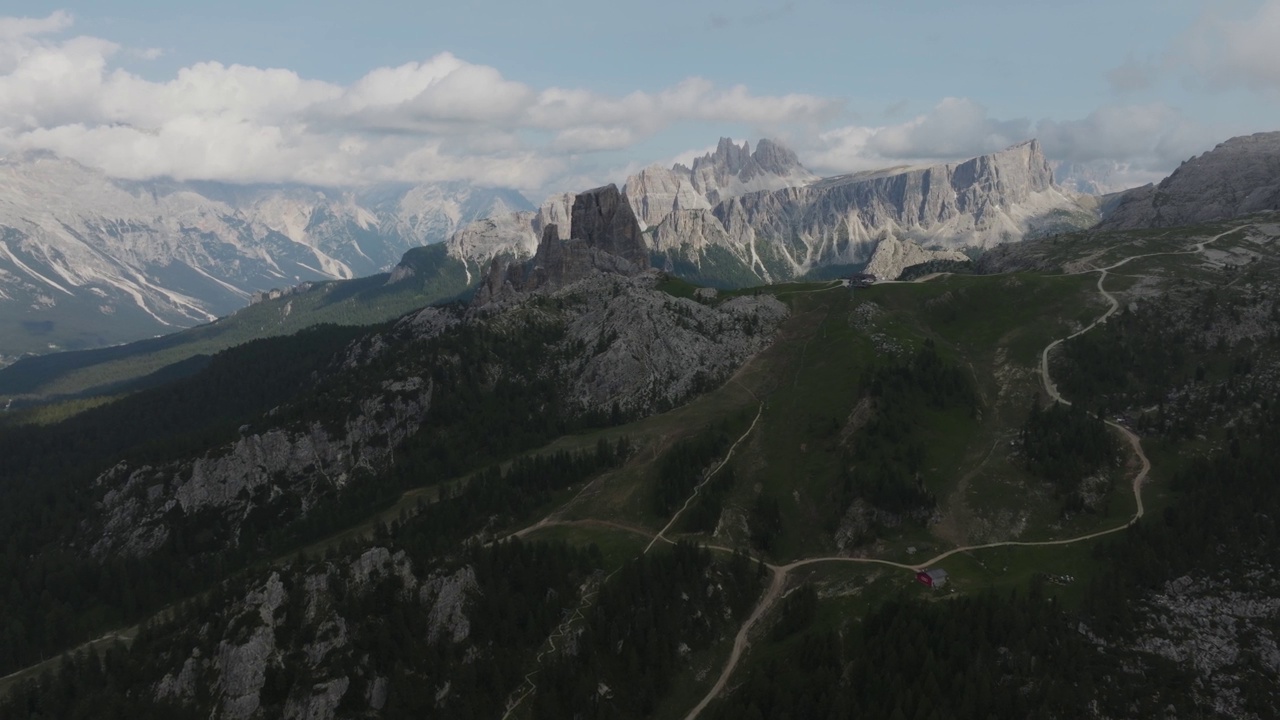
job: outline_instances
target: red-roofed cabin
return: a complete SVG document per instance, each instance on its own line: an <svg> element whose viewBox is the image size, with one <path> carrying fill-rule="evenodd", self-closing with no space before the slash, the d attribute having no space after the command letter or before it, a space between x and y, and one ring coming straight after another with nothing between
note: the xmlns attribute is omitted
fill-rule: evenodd
<svg viewBox="0 0 1280 720"><path fill-rule="evenodd" d="M946 585L947 581L947 574L945 570L939 569L931 569L918 572L916 577L918 581L927 586L936 589L940 588Z"/></svg>

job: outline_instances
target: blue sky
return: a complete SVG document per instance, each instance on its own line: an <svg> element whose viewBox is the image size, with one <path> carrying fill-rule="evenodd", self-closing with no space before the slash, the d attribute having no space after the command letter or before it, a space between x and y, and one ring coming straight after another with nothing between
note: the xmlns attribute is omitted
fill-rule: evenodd
<svg viewBox="0 0 1280 720"><path fill-rule="evenodd" d="M9 0L0 18L0 151L50 149L124 177L170 176L245 181L297 181L323 184L452 179L516 186L531 196L614 180L645 164L689 157L714 145L718 137L780 137L820 174L969 157L1036 135L1066 171L1121 185L1157 179L1189 156L1235 134L1280 128L1280 0L1073 0L954 0L735 2L695 0L636 3L560 2L249 2L225 0L198 8L171 2L69 2L53 12L47 3Z"/></svg>

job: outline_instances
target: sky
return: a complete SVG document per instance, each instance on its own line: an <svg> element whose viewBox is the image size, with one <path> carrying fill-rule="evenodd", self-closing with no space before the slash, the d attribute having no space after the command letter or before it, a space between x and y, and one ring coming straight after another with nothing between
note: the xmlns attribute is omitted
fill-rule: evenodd
<svg viewBox="0 0 1280 720"><path fill-rule="evenodd" d="M578 0L437 2L224 0L204 4L130 0L71 1L52 11L47 1L7 0L0 14L0 155L45 149L128 179L161 177L247 182L296 182L326 186L453 180L517 188L537 203L548 193L619 182L644 165L688 161L714 147L719 137L780 139L819 175L965 159L1037 137L1062 175L1093 177L1113 188L1158 180L1187 159L1234 135L1280 129L1280 0L695 0L607 3Z"/></svg>

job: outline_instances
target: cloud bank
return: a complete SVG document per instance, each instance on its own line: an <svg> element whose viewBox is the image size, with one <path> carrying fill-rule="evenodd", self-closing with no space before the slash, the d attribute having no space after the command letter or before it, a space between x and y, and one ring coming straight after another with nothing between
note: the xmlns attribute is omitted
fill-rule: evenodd
<svg viewBox="0 0 1280 720"><path fill-rule="evenodd" d="M326 186L452 180L516 187L531 194L575 187L578 182L621 182L624 170L650 158L626 157L640 145L678 127L704 129L708 142L734 128L781 138L792 144L807 165L824 174L967 158L1039 136L1049 156L1065 163L1111 163L1131 170L1144 181L1217 140L1165 104L1108 105L1076 120L997 119L972 98L944 98L930 110L901 122L877 126L853 123L845 100L804 94L758 95L744 85L721 86L696 76L655 91L612 95L563 86L539 88L505 78L499 69L471 63L450 53L392 67L378 67L347 85L302 77L292 70L206 62L183 67L173 77L154 82L124 68L120 62L158 57L159 50L125 48L107 39L73 35L74 19L63 11L41 18L0 18L0 154L45 149L128 179L164 177L242 182L296 182ZM1265 40L1280 35L1280 0L1268 3L1260 22L1245 25L1213 24L1199 31L1208 67L1230 69L1241 82L1280 85L1280 45ZM1115 72L1112 81L1137 87L1147 81L1137 66ZM589 160L601 152L621 167L605 171Z"/></svg>
<svg viewBox="0 0 1280 720"><path fill-rule="evenodd" d="M812 168L827 173L872 169L901 164L927 164L956 161L1002 149L1028 138L1039 138L1047 156L1066 165L1110 166L1118 174L1113 181L1118 185L1142 184L1158 178L1190 156L1211 146L1215 139L1209 130L1188 120L1177 111L1163 104L1105 106L1080 119L1067 121L1018 119L1004 120L991 117L983 106L967 98L945 98L929 111L900 124L875 127L845 126L823 132L801 155Z"/></svg>
<svg viewBox="0 0 1280 720"><path fill-rule="evenodd" d="M71 16L59 11L41 19L0 18L0 151L49 150L126 178L174 177L253 182L291 181L327 185L455 179L528 188L542 187L567 171L575 154L625 149L680 122L745 123L764 128L810 124L832 119L840 110L837 101L808 95L757 96L743 86L720 87L695 76L658 92L610 96L573 88L535 88L507 79L495 68L470 63L449 53L395 67L375 68L348 86L304 78L292 71L207 62L183 68L169 81L152 82L115 65L118 56L154 57L152 49L126 53L118 44L100 38L60 36L73 25Z"/></svg>

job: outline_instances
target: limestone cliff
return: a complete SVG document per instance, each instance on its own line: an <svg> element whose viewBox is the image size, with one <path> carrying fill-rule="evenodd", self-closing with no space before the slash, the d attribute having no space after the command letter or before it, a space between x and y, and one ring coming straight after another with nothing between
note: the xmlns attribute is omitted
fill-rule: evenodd
<svg viewBox="0 0 1280 720"><path fill-rule="evenodd" d="M1052 172L1037 142L1033 140L994 154L959 163L917 168L899 168L829 178L803 186L747 194L720 202L709 211L671 213L653 233L655 251L679 255L697 264L711 246L724 249L737 267L746 267L762 281L791 279L823 266L863 264L870 261L880 238L886 235L950 249L972 246L985 247L1051 231L1086 226L1096 221L1096 209L1054 185Z"/></svg>
<svg viewBox="0 0 1280 720"><path fill-rule="evenodd" d="M968 257L959 251L951 250L928 250L909 240L902 241L889 234L880 240L872 257L865 269L866 273L873 274L877 278L883 280L896 280L905 268L934 260L969 261Z"/></svg>
<svg viewBox="0 0 1280 720"><path fill-rule="evenodd" d="M582 279L595 272L635 275L649 267L649 255L636 218L625 197L615 185L608 185L575 195L567 228L571 234L563 235L558 224L545 224L534 258L523 264L507 262L493 264L475 300L475 305L483 305L508 292L560 288Z"/></svg>

